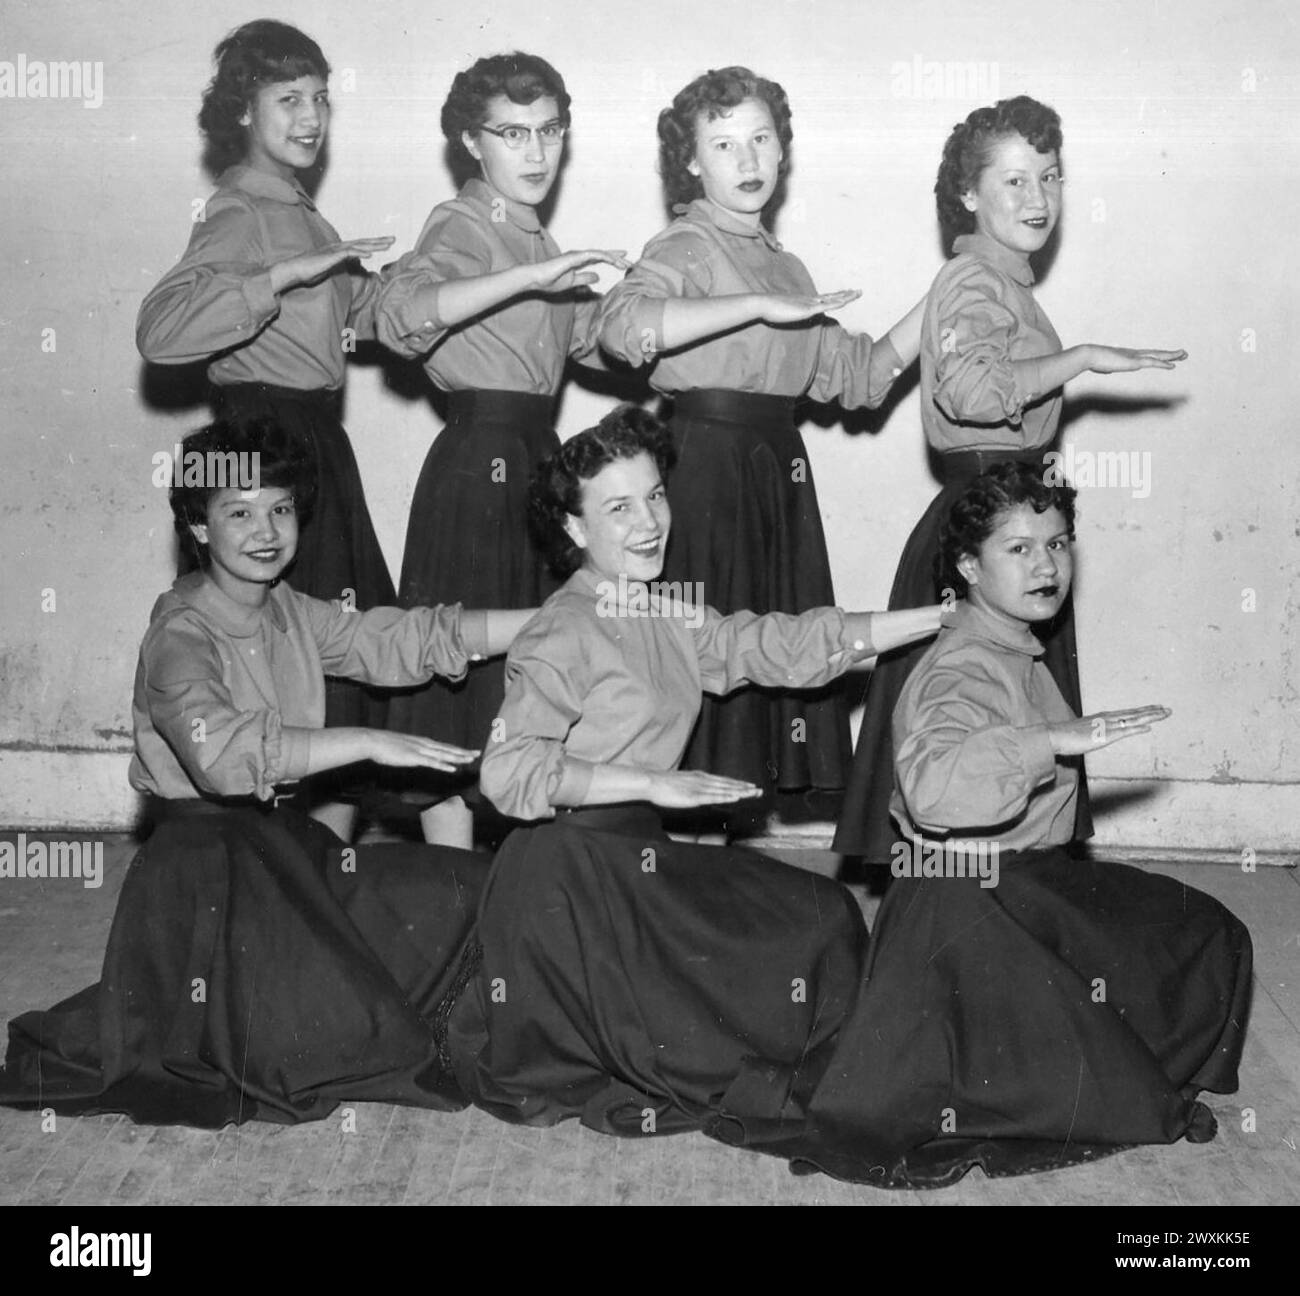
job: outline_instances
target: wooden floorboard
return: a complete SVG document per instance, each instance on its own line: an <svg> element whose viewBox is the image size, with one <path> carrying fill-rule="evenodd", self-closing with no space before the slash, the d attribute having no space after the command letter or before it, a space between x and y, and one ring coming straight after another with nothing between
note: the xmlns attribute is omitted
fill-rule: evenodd
<svg viewBox="0 0 1300 1296"><path fill-rule="evenodd" d="M1286 1205L1300 1200L1300 873L1272 866L1248 875L1229 865L1176 865L1164 860L1145 866L1203 889L1226 903L1250 928L1256 952L1255 995L1239 1093L1206 1099L1220 1121L1219 1137L1211 1144L1137 1148L1083 1167L993 1181L975 1171L950 1188L929 1192L886 1192L816 1176L793 1176L781 1160L726 1147L697 1134L627 1141L599 1135L571 1121L547 1130L509 1126L478 1110L442 1113L365 1103L351 1104L352 1130L342 1107L321 1122L295 1127L256 1123L216 1131L135 1125L124 1116L57 1117L53 1132L42 1131L40 1114L0 1108L0 1204L742 1204L918 1206L1019 1204ZM0 883L0 1020L51 1004L95 980L131 844L125 837L100 837L106 842L104 884L96 890L73 880L6 879ZM781 849L781 857L825 873L836 866L828 852ZM872 917L878 902L858 891L865 912Z"/></svg>

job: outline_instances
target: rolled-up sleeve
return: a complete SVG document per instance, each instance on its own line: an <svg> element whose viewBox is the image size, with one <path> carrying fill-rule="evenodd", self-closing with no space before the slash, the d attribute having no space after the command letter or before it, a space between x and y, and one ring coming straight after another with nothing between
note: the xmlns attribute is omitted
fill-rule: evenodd
<svg viewBox="0 0 1300 1296"><path fill-rule="evenodd" d="M236 707L225 683L220 652L201 623L181 617L169 622L166 633L148 639L141 653L149 719L197 788L208 795L227 797L252 795L266 801L275 794L275 784L298 779L307 773L310 750L310 733L306 729L284 726L279 711L273 708L246 710Z"/></svg>
<svg viewBox="0 0 1300 1296"><path fill-rule="evenodd" d="M665 350L663 339L664 304L668 298L699 298L711 295L712 275L705 244L688 230L672 229L654 241L647 249L647 253L603 299L599 320L600 343L605 351L635 368L649 363Z"/></svg>
<svg viewBox="0 0 1300 1296"><path fill-rule="evenodd" d="M482 791L505 816L525 820L554 818L556 799L563 789L564 804L579 804L592 775L589 763L567 760L564 741L581 716L587 673L579 628L558 616L542 614L516 639L507 658L505 697L481 761L480 784Z"/></svg>
<svg viewBox="0 0 1300 1296"><path fill-rule="evenodd" d="M1055 759L1046 723L1018 727L1005 723L1006 708L1011 703L1002 682L967 668L937 667L929 672L917 693L903 697L906 714L896 714L896 776L909 815L920 828L933 831L989 829L1013 821L1023 814L1035 790L1055 778Z"/></svg>
<svg viewBox="0 0 1300 1296"><path fill-rule="evenodd" d="M439 208L432 214L414 250L384 270L374 309L375 336L386 348L411 359L427 354L445 335L449 328L440 319L437 308L438 286L446 281L476 277L492 271L492 251L471 215L449 208Z"/></svg>
<svg viewBox="0 0 1300 1296"><path fill-rule="evenodd" d="M1030 374L1018 374L1013 365L1012 342L1019 328L1016 314L998 297L998 284L991 271L976 262L948 281L935 307L938 336L933 399L945 416L953 421L978 424L1019 423L1023 407L1042 394Z"/></svg>
<svg viewBox="0 0 1300 1296"><path fill-rule="evenodd" d="M146 360L164 365L196 362L250 342L280 313L279 297L273 292L256 216L238 195L219 194L210 199L203 219L195 224L189 247L179 263L146 295L138 314L136 336L138 350Z"/></svg>
<svg viewBox="0 0 1300 1296"><path fill-rule="evenodd" d="M749 683L770 687L793 688L818 687L838 677L853 664L854 651L846 641L844 613L836 608L817 608L799 615L776 613L761 615L746 611L724 617L711 608L706 610L701 624L692 631L704 691L721 695Z"/></svg>
<svg viewBox="0 0 1300 1296"><path fill-rule="evenodd" d="M360 612L338 600L326 601L299 595L299 605L305 610L324 673L389 688L423 683L435 674L456 682L465 677L471 656L482 656L486 648L486 618L482 612L464 612L459 604L402 609L385 607Z"/></svg>
<svg viewBox="0 0 1300 1296"><path fill-rule="evenodd" d="M816 369L808 394L811 399L821 402L837 401L844 408L877 407L885 398L902 368L902 360L888 338L876 341L869 335L851 333L832 321L821 321Z"/></svg>

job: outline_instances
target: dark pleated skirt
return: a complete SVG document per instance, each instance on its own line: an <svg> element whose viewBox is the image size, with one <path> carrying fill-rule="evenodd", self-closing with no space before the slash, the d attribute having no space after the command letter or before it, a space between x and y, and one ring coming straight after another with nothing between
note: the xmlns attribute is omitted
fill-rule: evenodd
<svg viewBox="0 0 1300 1296"><path fill-rule="evenodd" d="M298 591L319 599L348 599L360 610L396 604L396 595L365 500L355 456L340 417L341 393L325 390L305 391L260 384L237 384L213 387L213 411L220 417L265 417L273 420L309 446L317 469L317 492L311 517L301 529L297 557L285 577ZM326 677L326 726L386 728L387 694L353 681Z"/></svg>
<svg viewBox="0 0 1300 1296"><path fill-rule="evenodd" d="M667 484L673 524L662 579L699 583L704 601L724 614L740 611L797 613L835 603L825 539L807 451L794 420L793 399L729 391L694 391L677 394L671 427L678 460ZM750 781L769 790L834 789L843 788L851 752L847 706L840 682L821 690L787 691L747 687L720 699L708 695L681 766Z"/></svg>
<svg viewBox="0 0 1300 1296"><path fill-rule="evenodd" d="M554 400L546 396L512 392L466 391L449 395L448 421L431 446L415 488L405 549L399 597L402 607L457 602L471 608L508 609L538 607L556 586L529 531L526 506L528 488L535 466L560 445L553 428ZM425 686L393 695L389 715L390 728L472 748L483 748L504 695L504 662L498 659L480 665L458 684L435 679ZM429 784L451 786L458 780L429 778Z"/></svg>
<svg viewBox="0 0 1300 1296"><path fill-rule="evenodd" d="M894 785L893 713L908 677L930 645L925 641L879 656L866 686L864 712L832 849L879 864L888 862L898 836L888 810ZM942 455L944 485L913 530L901 555L889 601L890 610L922 607L942 600L942 586L939 571L941 526L953 502L961 496L972 479L996 463L1012 457L995 451ZM1048 626L1033 627L1044 643L1044 662L1074 713L1082 715L1074 618L1073 594ZM1081 758L1073 758L1080 777L1073 839L1081 841L1094 835L1087 782ZM1015 457L1038 463L1050 446Z"/></svg>
<svg viewBox="0 0 1300 1296"><path fill-rule="evenodd" d="M483 953L477 977L452 1010L448 1036L457 1076L477 1105L515 1123L549 1124L572 1116L603 1132L632 1135L699 1129L747 1058L755 1054L794 1067L809 1048L828 1043L856 994L866 950L866 931L851 895L837 884L741 848L689 846L665 838L653 812L583 811L550 824L514 831L498 853L481 906L477 934Z"/></svg>
<svg viewBox="0 0 1300 1296"><path fill-rule="evenodd" d="M975 878L901 878L889 889L876 922L862 992L831 1040L796 1070L755 1061L752 1070L768 1079L766 1104L759 1085L725 1098L709 1131L722 1139L790 1157L795 1167L886 1187L936 1187L953 1182L978 1164L988 1176L1027 1173L1085 1161L1130 1145L1213 1138L1215 1118L1194 1094L1235 1090L1251 987L1251 942L1245 927L1218 902L1189 886L1124 866L1075 860L1056 850L1004 858L997 886L985 889Z"/></svg>
<svg viewBox="0 0 1300 1296"><path fill-rule="evenodd" d="M45 1012L29 1012L10 1023L6 1067L0 1074L0 1102L75 1112L125 1112L138 1121L216 1127L253 1119L290 1123L322 1119L342 1100L400 1102L452 1111L466 1105L439 1053L440 1003L451 993L488 864L470 853L404 844L346 848L328 829L287 806L274 810L163 802L161 821L128 868L111 931L100 982Z"/></svg>

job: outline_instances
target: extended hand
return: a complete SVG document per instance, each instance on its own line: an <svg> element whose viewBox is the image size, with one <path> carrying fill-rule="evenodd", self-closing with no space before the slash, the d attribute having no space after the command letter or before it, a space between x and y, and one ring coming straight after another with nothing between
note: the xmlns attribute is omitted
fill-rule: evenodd
<svg viewBox="0 0 1300 1296"><path fill-rule="evenodd" d="M599 264L608 264L626 271L630 265L623 250L607 250L589 249L566 253L534 266L536 288L558 293L574 287L590 285L596 282L599 277L594 273L579 273L584 267Z"/></svg>
<svg viewBox="0 0 1300 1296"><path fill-rule="evenodd" d="M1084 754L1137 734L1149 732L1151 725L1169 717L1173 713L1164 706L1146 706L1098 713L1068 722L1050 725L1048 730L1054 753L1061 756L1070 756Z"/></svg>
<svg viewBox="0 0 1300 1296"><path fill-rule="evenodd" d="M777 324L800 322L826 312L839 309L861 296L860 290L845 290L831 293L807 295L799 294L762 294L757 297L758 309L756 317L768 323Z"/></svg>
<svg viewBox="0 0 1300 1296"><path fill-rule="evenodd" d="M1184 350L1161 350L1145 348L1132 349L1093 345L1091 349L1089 369L1098 373L1113 373L1134 371L1148 368L1173 369L1175 362L1185 359L1188 353Z"/></svg>
<svg viewBox="0 0 1300 1296"><path fill-rule="evenodd" d="M342 263L354 258L364 258L390 248L395 240L394 235L381 237L343 240L313 252L301 254L276 263L270 267L272 289L278 294L292 287L312 283L322 278Z"/></svg>
<svg viewBox="0 0 1300 1296"><path fill-rule="evenodd" d="M649 798L652 803L664 808L681 809L736 802L743 799L762 795L761 788L747 782L696 771L675 771L654 775Z"/></svg>
<svg viewBox="0 0 1300 1296"><path fill-rule="evenodd" d="M378 764L399 767L425 767L452 773L459 767L473 762L480 753L414 735L378 730L370 730L369 758Z"/></svg>

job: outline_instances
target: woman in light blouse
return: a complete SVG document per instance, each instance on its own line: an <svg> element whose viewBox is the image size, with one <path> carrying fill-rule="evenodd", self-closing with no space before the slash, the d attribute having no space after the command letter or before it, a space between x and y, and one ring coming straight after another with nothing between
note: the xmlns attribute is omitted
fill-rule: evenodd
<svg viewBox="0 0 1300 1296"><path fill-rule="evenodd" d="M465 1104L440 1061L434 1010L451 985L486 870L485 858L453 849L397 844L350 847L292 803L301 779L361 762L452 771L473 761L478 753L434 740L360 726L326 727L325 673L388 688L421 682L434 673L464 679L473 661L503 651L529 612L464 611L458 606L367 609L308 597L282 581L314 503L314 463L300 438L268 421L218 422L184 440L186 480L170 496L177 530L198 565L158 598L141 646L133 702L135 752L128 775L155 826L123 881L99 984L46 1011L12 1021L0 1101L52 1106L60 1111L124 1111L143 1122L217 1126L256 1118L286 1123L322 1119L343 1099L405 1102L452 1110ZM216 458L251 469L242 490L209 470Z"/></svg>
<svg viewBox="0 0 1300 1296"><path fill-rule="evenodd" d="M626 407L567 443L541 468L533 493L534 513L567 580L517 639L507 662L507 694L482 760L481 787L506 814L540 823L514 831L498 853L476 934L482 950L479 972L450 1015L449 1042L460 1083L475 1101L507 1119L546 1122L577 1115L602 1130L697 1128L752 1054L792 1063L827 1036L855 991L866 940L858 910L845 888L747 849L675 843L663 832L658 810L724 806L758 794L759 787L727 776L678 768L705 692L724 693L752 684L796 688L825 683L874 651L935 633L938 607L895 614L848 613L826 606L795 615L721 614L698 601L695 588L658 582L673 524L663 480L674 455L667 431L649 413Z"/></svg>
<svg viewBox="0 0 1300 1296"><path fill-rule="evenodd" d="M825 316L860 296L856 291L819 294L804 264L774 238L772 226L792 148L791 110L783 88L743 67L731 67L705 73L685 87L659 116L661 171L677 219L648 243L638 264L605 297L601 343L612 355L647 370L651 387L673 400L672 432L679 465L668 490L679 521L664 562L667 579L703 583L707 603L725 613L741 611L798 613L835 602L821 517L807 450L796 425L796 401L837 402L846 408L879 406L899 374L918 354L920 303L881 338L851 333ZM719 772L774 790L839 789L845 784L850 755L847 709L840 688L802 693L753 689L707 700L684 760L687 767Z"/></svg>
<svg viewBox="0 0 1300 1296"><path fill-rule="evenodd" d="M481 58L455 77L442 110L442 128L456 168L467 176L458 196L431 211L414 251L389 268L376 310L378 337L400 354L420 358L432 386L447 393L447 422L427 454L412 500L398 597L404 607L458 599L489 607L536 607L551 590L543 557L531 541L526 518L527 487L537 464L560 445L554 429L556 405L569 360L601 366L597 343L598 298L589 292L596 264L628 267L620 251L590 250L562 253L538 215L560 176L571 117L571 99L559 71L537 55L518 52ZM501 666L495 662L460 684L437 681L394 697L388 714L391 727L481 748L504 693ZM465 782L440 777L405 795L432 805L421 814L427 840L468 847L473 835Z"/></svg>
<svg viewBox="0 0 1300 1296"><path fill-rule="evenodd" d="M922 428L937 457L943 486L904 545L890 597L890 608L924 605L941 594L937 568L939 527L947 510L972 478L995 463L1012 459L1040 464L1055 447L1063 403L1062 384L1085 372L1116 373L1150 368L1171 369L1186 352L1087 345L1065 348L1031 290L1036 278L1030 259L1052 239L1062 210L1061 124L1056 111L1024 95L972 112L947 140L935 189L945 248L952 252L927 295L920 346ZM890 722L903 685L921 653L906 649L883 657L873 669L834 849L878 863L888 862L894 834L889 815L893 765ZM1078 712L1081 702L1072 599L1065 599L1057 617L1034 627L1046 646L1046 663L1067 702ZM1093 834L1082 761L1075 762L1080 776L1072 836L1080 842Z"/></svg>

